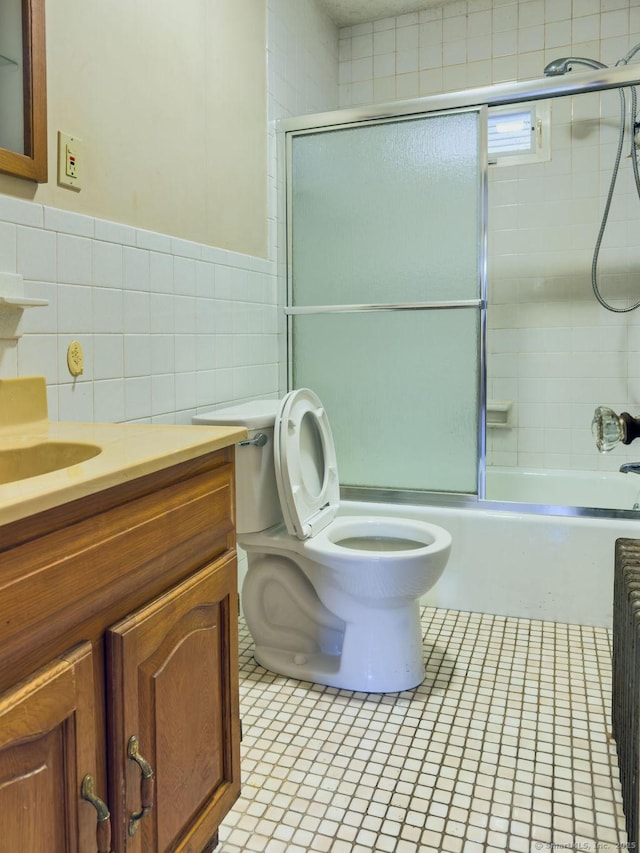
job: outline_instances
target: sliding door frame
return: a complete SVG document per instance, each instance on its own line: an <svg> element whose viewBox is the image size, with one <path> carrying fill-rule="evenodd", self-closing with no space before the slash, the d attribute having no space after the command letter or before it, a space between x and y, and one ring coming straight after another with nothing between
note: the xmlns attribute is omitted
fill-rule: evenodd
<svg viewBox="0 0 640 853"><path fill-rule="evenodd" d="M291 139L294 134L340 128L384 119L397 120L402 117L415 117L473 107L477 108L508 105L640 85L640 62L629 65L571 73L561 76L495 84L420 98L390 102L385 104L366 105L278 120L274 123L279 163L284 169L286 211L280 208L281 216L284 220L287 246L284 291L285 313L290 306L291 194ZM481 407L482 426L479 447L478 495L384 490L342 489L344 499L365 499L377 501L463 507L482 507L536 514L563 515L567 516L636 518L636 511L599 509L491 501L485 499L484 459L486 451L486 407ZM485 186L482 194L486 202L482 216L485 223L483 276L485 303L482 318L481 337L483 342L483 375L485 369L487 252L486 247L486 208L487 190L485 169ZM290 350L292 315L286 313L286 378L291 388L292 359ZM482 375L481 382L483 400L486 401L486 378ZM402 310L390 305L387 310Z"/></svg>
<svg viewBox="0 0 640 853"><path fill-rule="evenodd" d="M398 489L384 489L368 487L341 487L342 496L371 500L417 501L425 494L481 499L485 498L486 478L486 352L487 270L487 212L488 202L487 106L480 105L468 107L415 113L403 113L375 118L335 123L292 130L285 134L286 243L286 296L284 310L286 319L287 387L293 389L293 317L301 315L377 312L426 311L476 308L479 313L478 388L477 410L478 418L477 428L476 493L439 492L426 488L422 490ZM479 136L478 154L479 162L477 258L478 284L478 298L395 303L293 305L293 234L292 230L293 190L293 144L297 137L384 124L396 124L406 121L455 115L462 113L477 113Z"/></svg>

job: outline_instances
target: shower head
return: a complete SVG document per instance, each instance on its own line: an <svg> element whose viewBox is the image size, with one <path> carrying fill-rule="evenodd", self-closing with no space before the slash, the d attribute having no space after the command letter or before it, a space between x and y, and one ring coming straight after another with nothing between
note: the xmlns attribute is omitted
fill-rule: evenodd
<svg viewBox="0 0 640 853"><path fill-rule="evenodd" d="M559 76L564 75L567 71L572 70L574 64L583 65L595 69L607 68L606 65L596 60L582 57L564 57L551 61L544 69L544 76Z"/></svg>

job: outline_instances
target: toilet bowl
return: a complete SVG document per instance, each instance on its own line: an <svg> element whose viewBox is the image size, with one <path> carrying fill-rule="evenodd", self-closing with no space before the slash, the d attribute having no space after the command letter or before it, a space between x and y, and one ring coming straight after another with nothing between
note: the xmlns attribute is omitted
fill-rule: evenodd
<svg viewBox="0 0 640 853"><path fill-rule="evenodd" d="M339 482L335 449L326 412L317 396L310 389L297 389L280 401L260 401L196 416L194 423L237 423L248 427L249 439L237 448L237 518L238 544L246 550L248 567L242 590L242 608L255 644L255 658L260 664L276 673L344 689L366 692L395 692L415 688L424 678L419 598L436 583L446 566L452 538L443 528L416 520L367 514L367 504L361 503L361 514L340 516Z"/></svg>

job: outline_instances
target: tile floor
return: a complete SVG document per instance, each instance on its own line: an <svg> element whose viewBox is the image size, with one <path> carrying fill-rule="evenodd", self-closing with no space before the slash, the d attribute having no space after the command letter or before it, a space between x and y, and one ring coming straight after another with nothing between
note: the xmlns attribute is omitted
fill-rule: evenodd
<svg viewBox="0 0 640 853"><path fill-rule="evenodd" d="M417 689L395 694L364 694L329 688L278 676L255 664L251 639L244 623L240 630L243 792L220 829L220 853L329 851L333 853L513 851L518 853L565 848L585 851L620 850L626 842L614 741L610 741L611 634L604 629L425 608L423 614L426 679Z"/></svg>

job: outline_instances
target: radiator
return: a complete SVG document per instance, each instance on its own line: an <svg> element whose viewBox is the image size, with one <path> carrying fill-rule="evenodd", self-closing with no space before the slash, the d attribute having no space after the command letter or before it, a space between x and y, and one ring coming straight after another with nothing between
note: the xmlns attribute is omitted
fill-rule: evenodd
<svg viewBox="0 0 640 853"><path fill-rule="evenodd" d="M640 736L640 539L617 539L615 549L615 565L613 621L612 717L612 732L616 742L623 803L629 847L637 848L639 837L640 789L640 752L639 748Z"/></svg>

